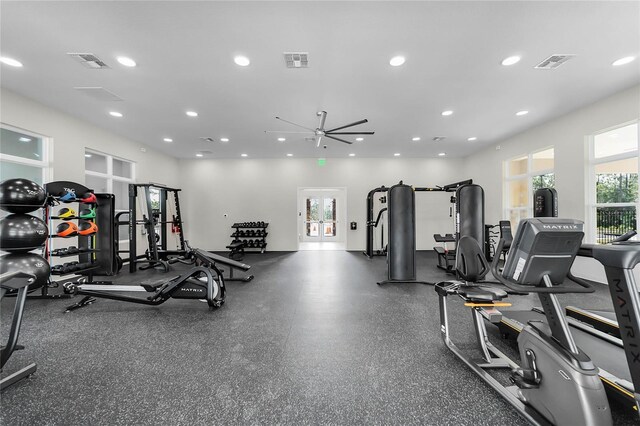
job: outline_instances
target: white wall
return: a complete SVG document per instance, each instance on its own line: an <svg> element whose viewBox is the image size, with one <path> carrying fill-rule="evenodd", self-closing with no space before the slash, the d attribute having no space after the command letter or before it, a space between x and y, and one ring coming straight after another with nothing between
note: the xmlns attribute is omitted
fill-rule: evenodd
<svg viewBox="0 0 640 426"><path fill-rule="evenodd" d="M467 173L484 188L486 199L486 223L495 223L502 219L502 173L503 161L524 154L550 146L555 147L555 179L559 200L559 216L584 220L586 211L586 196L585 192L586 162L588 155L587 136L611 127L640 118L640 86L636 86L610 97L504 140L466 158L464 163Z"/></svg>
<svg viewBox="0 0 640 426"><path fill-rule="evenodd" d="M194 246L208 249L223 250L230 241L231 226L234 222L253 221L269 221L268 250L275 251L297 250L298 243L297 216L297 197L298 187L345 187L347 191L347 222L356 221L359 225L357 231L347 230L347 250L365 250L366 196L371 189L384 185L391 186L402 180L407 184L418 186L434 186L455 182L463 172L461 159L360 159L356 158L340 159L329 158L323 167L318 166L315 159L284 159L196 160L180 160L181 187L185 190L183 199L186 236ZM449 216L449 193L416 193L417 248L423 250L433 248L433 233L452 232L452 222Z"/></svg>
<svg viewBox="0 0 640 426"><path fill-rule="evenodd" d="M3 88L0 93L0 122L46 136L53 139L52 165L53 171L53 181L66 180L81 183L85 183L84 170L84 149L89 148L136 162L137 182L160 182L169 186L178 185L178 160L145 145L121 137L81 120L17 94ZM142 152L139 148L145 148L146 152Z"/></svg>
<svg viewBox="0 0 640 426"><path fill-rule="evenodd" d="M502 192L503 161L524 154L550 146L555 147L555 185L558 192L559 217L564 217L585 220L587 209L587 200L585 184L587 174L588 144L589 136L608 128L640 118L640 86L635 86L619 93L502 141L465 159L465 169L475 181L485 189L486 223L496 223L503 217ZM574 274L603 282L607 282L601 265L590 259L578 258L574 267ZM636 268L636 275L640 280L640 268Z"/></svg>

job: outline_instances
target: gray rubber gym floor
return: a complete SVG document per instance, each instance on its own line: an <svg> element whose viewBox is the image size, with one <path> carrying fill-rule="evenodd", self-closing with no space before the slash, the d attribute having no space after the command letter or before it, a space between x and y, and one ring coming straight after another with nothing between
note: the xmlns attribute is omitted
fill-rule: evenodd
<svg viewBox="0 0 640 426"><path fill-rule="evenodd" d="M0 422L4 425L298 424L390 424L513 425L526 424L515 411L444 347L440 339L437 295L431 286L412 284L375 285L387 276L385 258L368 259L359 252L309 251L247 255L244 262L252 264L253 282L228 282L226 305L210 312L204 302L173 299L157 307L104 300L65 315L64 308L75 300L28 300L20 339L27 349L15 353L6 367L5 375L35 360L39 366L36 375L3 391ZM470 313L454 299L451 305L452 328L457 341L474 343ZM430 252L418 253L418 277L431 282L447 278ZM602 287L595 296L563 296L561 301L595 309L610 308L607 288ZM612 408L615 424L637 424L634 418L615 404ZM5 337L13 299L2 300L2 330ZM136 282L158 272L120 275L118 282ZM536 304L533 298L514 296L512 301L524 309Z"/></svg>

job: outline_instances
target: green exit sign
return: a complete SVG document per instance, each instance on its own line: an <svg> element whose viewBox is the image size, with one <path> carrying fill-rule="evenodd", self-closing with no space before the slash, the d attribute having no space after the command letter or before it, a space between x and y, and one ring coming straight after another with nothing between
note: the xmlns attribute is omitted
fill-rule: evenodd
<svg viewBox="0 0 640 426"><path fill-rule="evenodd" d="M320 166L321 167L326 165L326 159L324 158L319 158L317 161L318 166Z"/></svg>

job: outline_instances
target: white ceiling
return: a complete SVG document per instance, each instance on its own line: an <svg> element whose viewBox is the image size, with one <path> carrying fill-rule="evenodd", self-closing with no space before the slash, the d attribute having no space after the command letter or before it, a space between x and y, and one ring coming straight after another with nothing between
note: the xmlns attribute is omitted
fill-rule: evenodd
<svg viewBox="0 0 640 426"><path fill-rule="evenodd" d="M143 1L133 2L1 1L1 52L24 63L22 69L2 65L2 86L104 128L177 157L189 158L206 149L212 158L236 158L243 152L254 158L279 158L290 152L296 157L344 157L353 152L358 157L388 157L398 152L404 157L435 157L440 152L459 157L640 82L640 58L628 65L612 68L611 63L621 57L640 54L640 2L515 1L429 2L269 2ZM317 148L300 135L286 135L287 142L276 142L277 134L265 134L265 130L297 130L273 117L278 116L315 129L318 110L327 110L327 129L365 118L370 122L357 128L377 133L351 145L327 141L328 149ZM70 52L91 52L111 66L109 70L87 70L65 54ZM121 102L98 101L73 89L78 86L100 86L125 99ZM309 51L309 69L286 69L282 53L286 51ZM537 70L532 67L554 53L578 55L554 71ZM138 62L137 68L124 68L114 59L121 54ZM235 65L232 58L239 53L250 57L251 65L245 68ZM503 67L500 60L515 54L523 56L518 65ZM388 60L399 53L407 57L402 67L391 67ZM202 136L231 139L228 144L200 142ZM124 113L123 119L107 115L111 109ZM189 108L200 113L196 119L184 115ZM447 118L439 114L448 108L455 112ZM519 110L530 110L528 116L514 116ZM434 136L446 136L443 142L430 141ZM164 137L172 137L173 143L162 142Z"/></svg>

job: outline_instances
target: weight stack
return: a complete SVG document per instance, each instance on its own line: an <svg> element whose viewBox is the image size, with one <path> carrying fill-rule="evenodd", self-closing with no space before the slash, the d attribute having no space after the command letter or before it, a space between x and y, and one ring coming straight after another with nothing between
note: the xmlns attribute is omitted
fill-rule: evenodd
<svg viewBox="0 0 640 426"><path fill-rule="evenodd" d="M391 187L388 192L388 221L389 231L388 254L388 281L412 281L416 279L416 274L415 253L416 249L415 232L415 193L412 187L401 183Z"/></svg>

